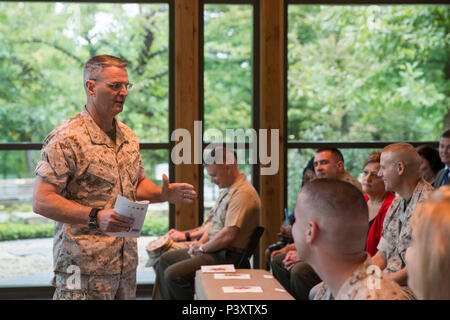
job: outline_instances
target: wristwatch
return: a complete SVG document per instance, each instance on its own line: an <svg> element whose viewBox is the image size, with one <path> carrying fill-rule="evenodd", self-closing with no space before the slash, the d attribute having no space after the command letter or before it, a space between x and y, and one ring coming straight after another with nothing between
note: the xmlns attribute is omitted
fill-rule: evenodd
<svg viewBox="0 0 450 320"><path fill-rule="evenodd" d="M205 253L202 246L201 245L198 249L198 251L200 254L204 254Z"/></svg>
<svg viewBox="0 0 450 320"><path fill-rule="evenodd" d="M101 209L97 208L92 208L89 215L89 220L88 225L90 230L94 230L98 229L97 215L98 213Z"/></svg>

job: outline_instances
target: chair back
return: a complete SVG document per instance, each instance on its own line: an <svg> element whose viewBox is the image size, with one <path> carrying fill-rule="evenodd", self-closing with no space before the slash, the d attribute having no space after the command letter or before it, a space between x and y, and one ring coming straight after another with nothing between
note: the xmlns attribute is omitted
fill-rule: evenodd
<svg viewBox="0 0 450 320"><path fill-rule="evenodd" d="M250 268L249 258L253 255L259 243L260 238L264 232L265 228L261 226L257 226L259 227L256 227L244 251L240 260L240 261L236 267L239 268Z"/></svg>

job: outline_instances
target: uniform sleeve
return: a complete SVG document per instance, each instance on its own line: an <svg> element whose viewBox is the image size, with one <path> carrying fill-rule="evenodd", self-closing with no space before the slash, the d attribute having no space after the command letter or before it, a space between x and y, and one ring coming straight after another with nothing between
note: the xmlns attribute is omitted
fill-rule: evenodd
<svg viewBox="0 0 450 320"><path fill-rule="evenodd" d="M383 223L381 234L381 237L377 247L378 251L384 255L387 258L387 254L393 250L393 246L392 241L389 240L393 238L389 226L391 219L395 214L398 203L398 198L396 201L395 198L391 205L388 209L384 218Z"/></svg>
<svg viewBox="0 0 450 320"><path fill-rule="evenodd" d="M139 182L145 178L146 176L145 174L143 162L141 157L139 154L138 167L138 171L137 175L138 179Z"/></svg>
<svg viewBox="0 0 450 320"><path fill-rule="evenodd" d="M379 242L377 247L378 251L384 255L385 256L387 256L387 253L389 249L390 245L388 241L383 237L382 236Z"/></svg>
<svg viewBox="0 0 450 320"><path fill-rule="evenodd" d="M74 166L70 148L57 141L45 145L41 152L41 156L35 170L35 174L40 177L46 182L63 189L66 187L70 174L70 173Z"/></svg>

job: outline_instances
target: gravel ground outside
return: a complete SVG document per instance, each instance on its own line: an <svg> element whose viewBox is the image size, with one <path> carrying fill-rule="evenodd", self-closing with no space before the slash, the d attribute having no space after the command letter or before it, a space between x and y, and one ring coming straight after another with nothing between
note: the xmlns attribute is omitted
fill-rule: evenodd
<svg viewBox="0 0 450 320"><path fill-rule="evenodd" d="M24 285L35 282L40 283L48 283L47 280L52 278L53 270L52 266L53 260L52 250L53 246L53 238L47 238L45 239L35 239L8 241L4 241L0 242L0 285L4 286L10 284L21 285L21 280ZM154 277L153 268L145 268L149 256L144 248L148 243L157 237L140 237L138 240L138 253L139 257L138 274L138 281L145 275L146 281L150 278Z"/></svg>

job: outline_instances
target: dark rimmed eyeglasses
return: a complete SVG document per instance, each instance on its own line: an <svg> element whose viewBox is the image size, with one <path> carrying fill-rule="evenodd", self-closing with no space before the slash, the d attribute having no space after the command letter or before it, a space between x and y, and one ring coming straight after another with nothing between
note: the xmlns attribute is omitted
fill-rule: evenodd
<svg viewBox="0 0 450 320"><path fill-rule="evenodd" d="M122 89L123 86L125 86L126 90L132 89L133 85L132 83L118 82L114 82L112 83L97 79L88 79L94 81L102 82L104 83L114 91L118 91Z"/></svg>

